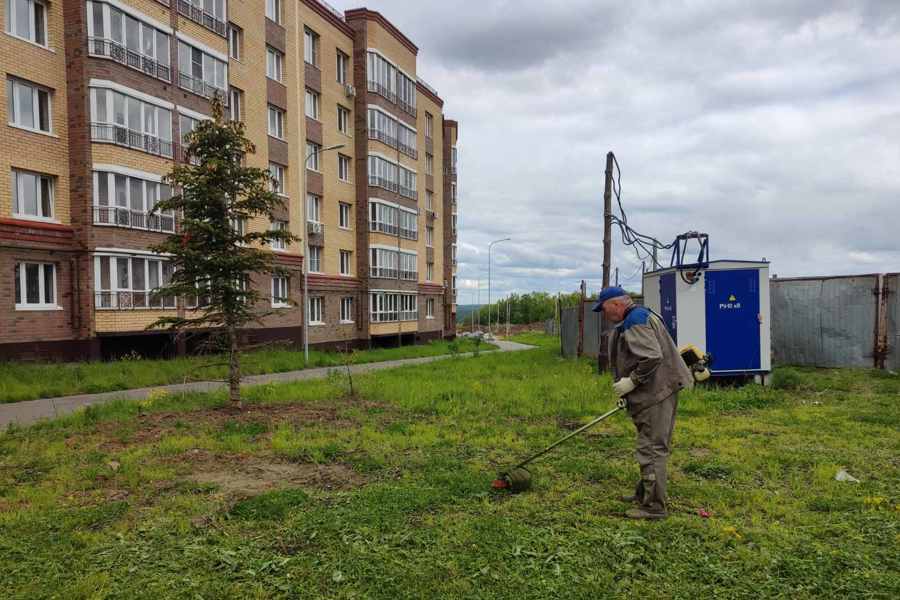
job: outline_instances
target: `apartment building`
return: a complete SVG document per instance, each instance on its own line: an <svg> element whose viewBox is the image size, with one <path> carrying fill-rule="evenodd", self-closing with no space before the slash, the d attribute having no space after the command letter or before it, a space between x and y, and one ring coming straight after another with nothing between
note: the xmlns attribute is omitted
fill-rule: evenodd
<svg viewBox="0 0 900 600"><path fill-rule="evenodd" d="M456 122L445 119L440 95L416 75L417 46L378 12L358 8L342 14L318 0L88 0L63 3L44 0L6 0L0 49L6 128L0 146L0 222L0 359L101 358L130 352L171 353L187 350L167 333L146 329L159 317L194 310L197 299L160 297L153 292L172 275L168 261L148 249L179 230L179 214L149 214L156 203L173 192L162 179L183 156L182 137L209 116L209 98L221 96L232 119L243 121L256 149L246 163L271 171L274 190L285 200L285 208L272 220L234 224L246 229L274 228L290 230L301 241L270 248L288 276L253 275L250 282L266 299L267 316L247 332L250 340L301 342L306 322L311 346L332 346L407 343L455 334ZM307 271L308 295L303 295L303 271Z"/></svg>

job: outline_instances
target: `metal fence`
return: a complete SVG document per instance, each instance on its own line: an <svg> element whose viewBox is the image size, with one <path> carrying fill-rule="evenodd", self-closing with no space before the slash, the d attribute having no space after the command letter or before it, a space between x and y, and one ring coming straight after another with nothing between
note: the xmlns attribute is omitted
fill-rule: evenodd
<svg viewBox="0 0 900 600"><path fill-rule="evenodd" d="M895 371L900 371L900 274L894 273L885 276L883 289L885 293L885 311L886 321L885 325L886 339L885 367Z"/></svg>
<svg viewBox="0 0 900 600"><path fill-rule="evenodd" d="M593 301L585 301L582 306L581 310L583 321L579 323L579 311L578 307L563 308L560 313L561 348L563 356L569 358L579 356L579 338L581 338L581 355L597 358L600 351L601 329L601 321L600 314L592 311Z"/></svg>

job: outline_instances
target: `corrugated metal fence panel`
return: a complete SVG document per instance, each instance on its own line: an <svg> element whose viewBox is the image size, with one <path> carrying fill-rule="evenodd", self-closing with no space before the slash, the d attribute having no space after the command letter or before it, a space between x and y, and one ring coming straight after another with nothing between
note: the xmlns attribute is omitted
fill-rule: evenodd
<svg viewBox="0 0 900 600"><path fill-rule="evenodd" d="M563 356L569 358L575 357L577 353L578 335L578 316L576 307L566 308L561 310L560 319L561 344Z"/></svg>
<svg viewBox="0 0 900 600"><path fill-rule="evenodd" d="M885 276L885 289L887 293L887 304L886 315L887 325L886 329L888 352L885 361L885 367L892 370L900 371L900 274L889 274Z"/></svg>
<svg viewBox="0 0 900 600"><path fill-rule="evenodd" d="M873 292L877 285L877 276L846 277L771 281L773 358L776 363L828 367L873 367L874 332L876 308L876 297Z"/></svg>

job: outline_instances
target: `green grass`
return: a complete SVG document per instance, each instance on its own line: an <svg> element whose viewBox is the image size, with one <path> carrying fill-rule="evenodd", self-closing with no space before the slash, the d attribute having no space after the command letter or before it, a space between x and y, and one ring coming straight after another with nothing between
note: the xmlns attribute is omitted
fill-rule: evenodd
<svg viewBox="0 0 900 600"><path fill-rule="evenodd" d="M633 460L633 425L619 414L534 465L534 490L514 497L489 490L497 470L613 405L609 377L596 375L588 362L563 361L551 347L527 352L489 355L383 371L355 378L358 397L349 399L343 377L247 389L247 415L228 414L224 394L160 396L143 406L121 402L0 436L0 570L5 598L607 598L900 598L900 474L900 415L895 376L843 370L790 370L800 377L785 388L700 389L681 395L670 469L670 519L642 524L620 518L625 506L614 497L630 490L638 473ZM199 472L215 467L244 477L253 461L343 473L324 482L289 482L273 489L241 494L200 480ZM833 480L842 466L862 481L857 484Z"/></svg>
<svg viewBox="0 0 900 600"><path fill-rule="evenodd" d="M96 393L195 381L224 379L227 373L226 358L217 354L164 360L147 360L135 359L110 362L56 363L28 363L0 362L0 403L5 403L86 393ZM448 354L454 348L461 353L474 351L476 345L471 340L459 339L454 346L448 341L436 341L421 345L365 350L354 353L353 363L365 363ZM251 375L299 370L304 368L303 353L294 349L268 349L248 353L243 357L242 372L246 375ZM345 365L344 357L341 353L310 350L309 368ZM495 347L482 343L480 350L485 351Z"/></svg>

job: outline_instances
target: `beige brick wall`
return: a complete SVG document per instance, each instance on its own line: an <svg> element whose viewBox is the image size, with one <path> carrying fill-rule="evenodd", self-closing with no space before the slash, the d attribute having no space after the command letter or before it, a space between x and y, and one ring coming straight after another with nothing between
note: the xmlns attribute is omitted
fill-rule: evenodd
<svg viewBox="0 0 900 600"><path fill-rule="evenodd" d="M416 55L412 53L410 49L405 46L400 42L389 32L382 27L377 21L369 20L367 28L367 40L368 48L372 48L376 49L397 66L404 71L409 76L415 78L416 74Z"/></svg>
<svg viewBox="0 0 900 600"><path fill-rule="evenodd" d="M139 310L119 311L95 310L95 332L100 333L131 331L141 331L161 317L166 316L176 316L176 311ZM162 329L158 331L166 331Z"/></svg>
<svg viewBox="0 0 900 600"><path fill-rule="evenodd" d="M170 8L155 0L116 0L119 2L133 8L138 11L167 26L171 26ZM175 6L177 0L172 0L172 5Z"/></svg>
<svg viewBox="0 0 900 600"><path fill-rule="evenodd" d="M183 34L223 54L227 54L227 40L210 30L179 14L178 13L177 24L178 30ZM239 6L243 3L233 1L228 3L229 20L231 17L232 5ZM263 6L260 2L260 6L255 6L257 16L262 17L262 10ZM177 55L172 60L173 64L177 64ZM171 0L173 4L178 0ZM144 0L147 1L152 4L149 0Z"/></svg>
<svg viewBox="0 0 900 600"><path fill-rule="evenodd" d="M66 73L62 2L53 2L48 6L48 49L6 34L6 2L0 4L0 19L2 26L0 33L0 75L2 79L0 90L0 126L3 130L0 140L0 218L12 217L12 194L10 183L10 168L18 167L55 176L54 207L56 221L65 224L70 223L69 197L68 144L66 90ZM7 87L6 82L10 75L51 89L51 134L36 133L9 126Z"/></svg>
<svg viewBox="0 0 900 600"><path fill-rule="evenodd" d="M432 225L434 229L433 247L434 251L434 269L433 278L429 283L443 285L444 242L443 231L443 219L450 218L443 212L443 184L442 120L441 108L427 96L417 92L417 146L419 150L419 159L418 163L420 211L419 218L420 238L419 242L420 254L424 257L426 250L426 229L428 225L426 207L426 146L425 142L426 120L426 112L433 116L432 138L433 142L433 210L437 216ZM419 270L419 282L426 282L427 268L424 261Z"/></svg>

